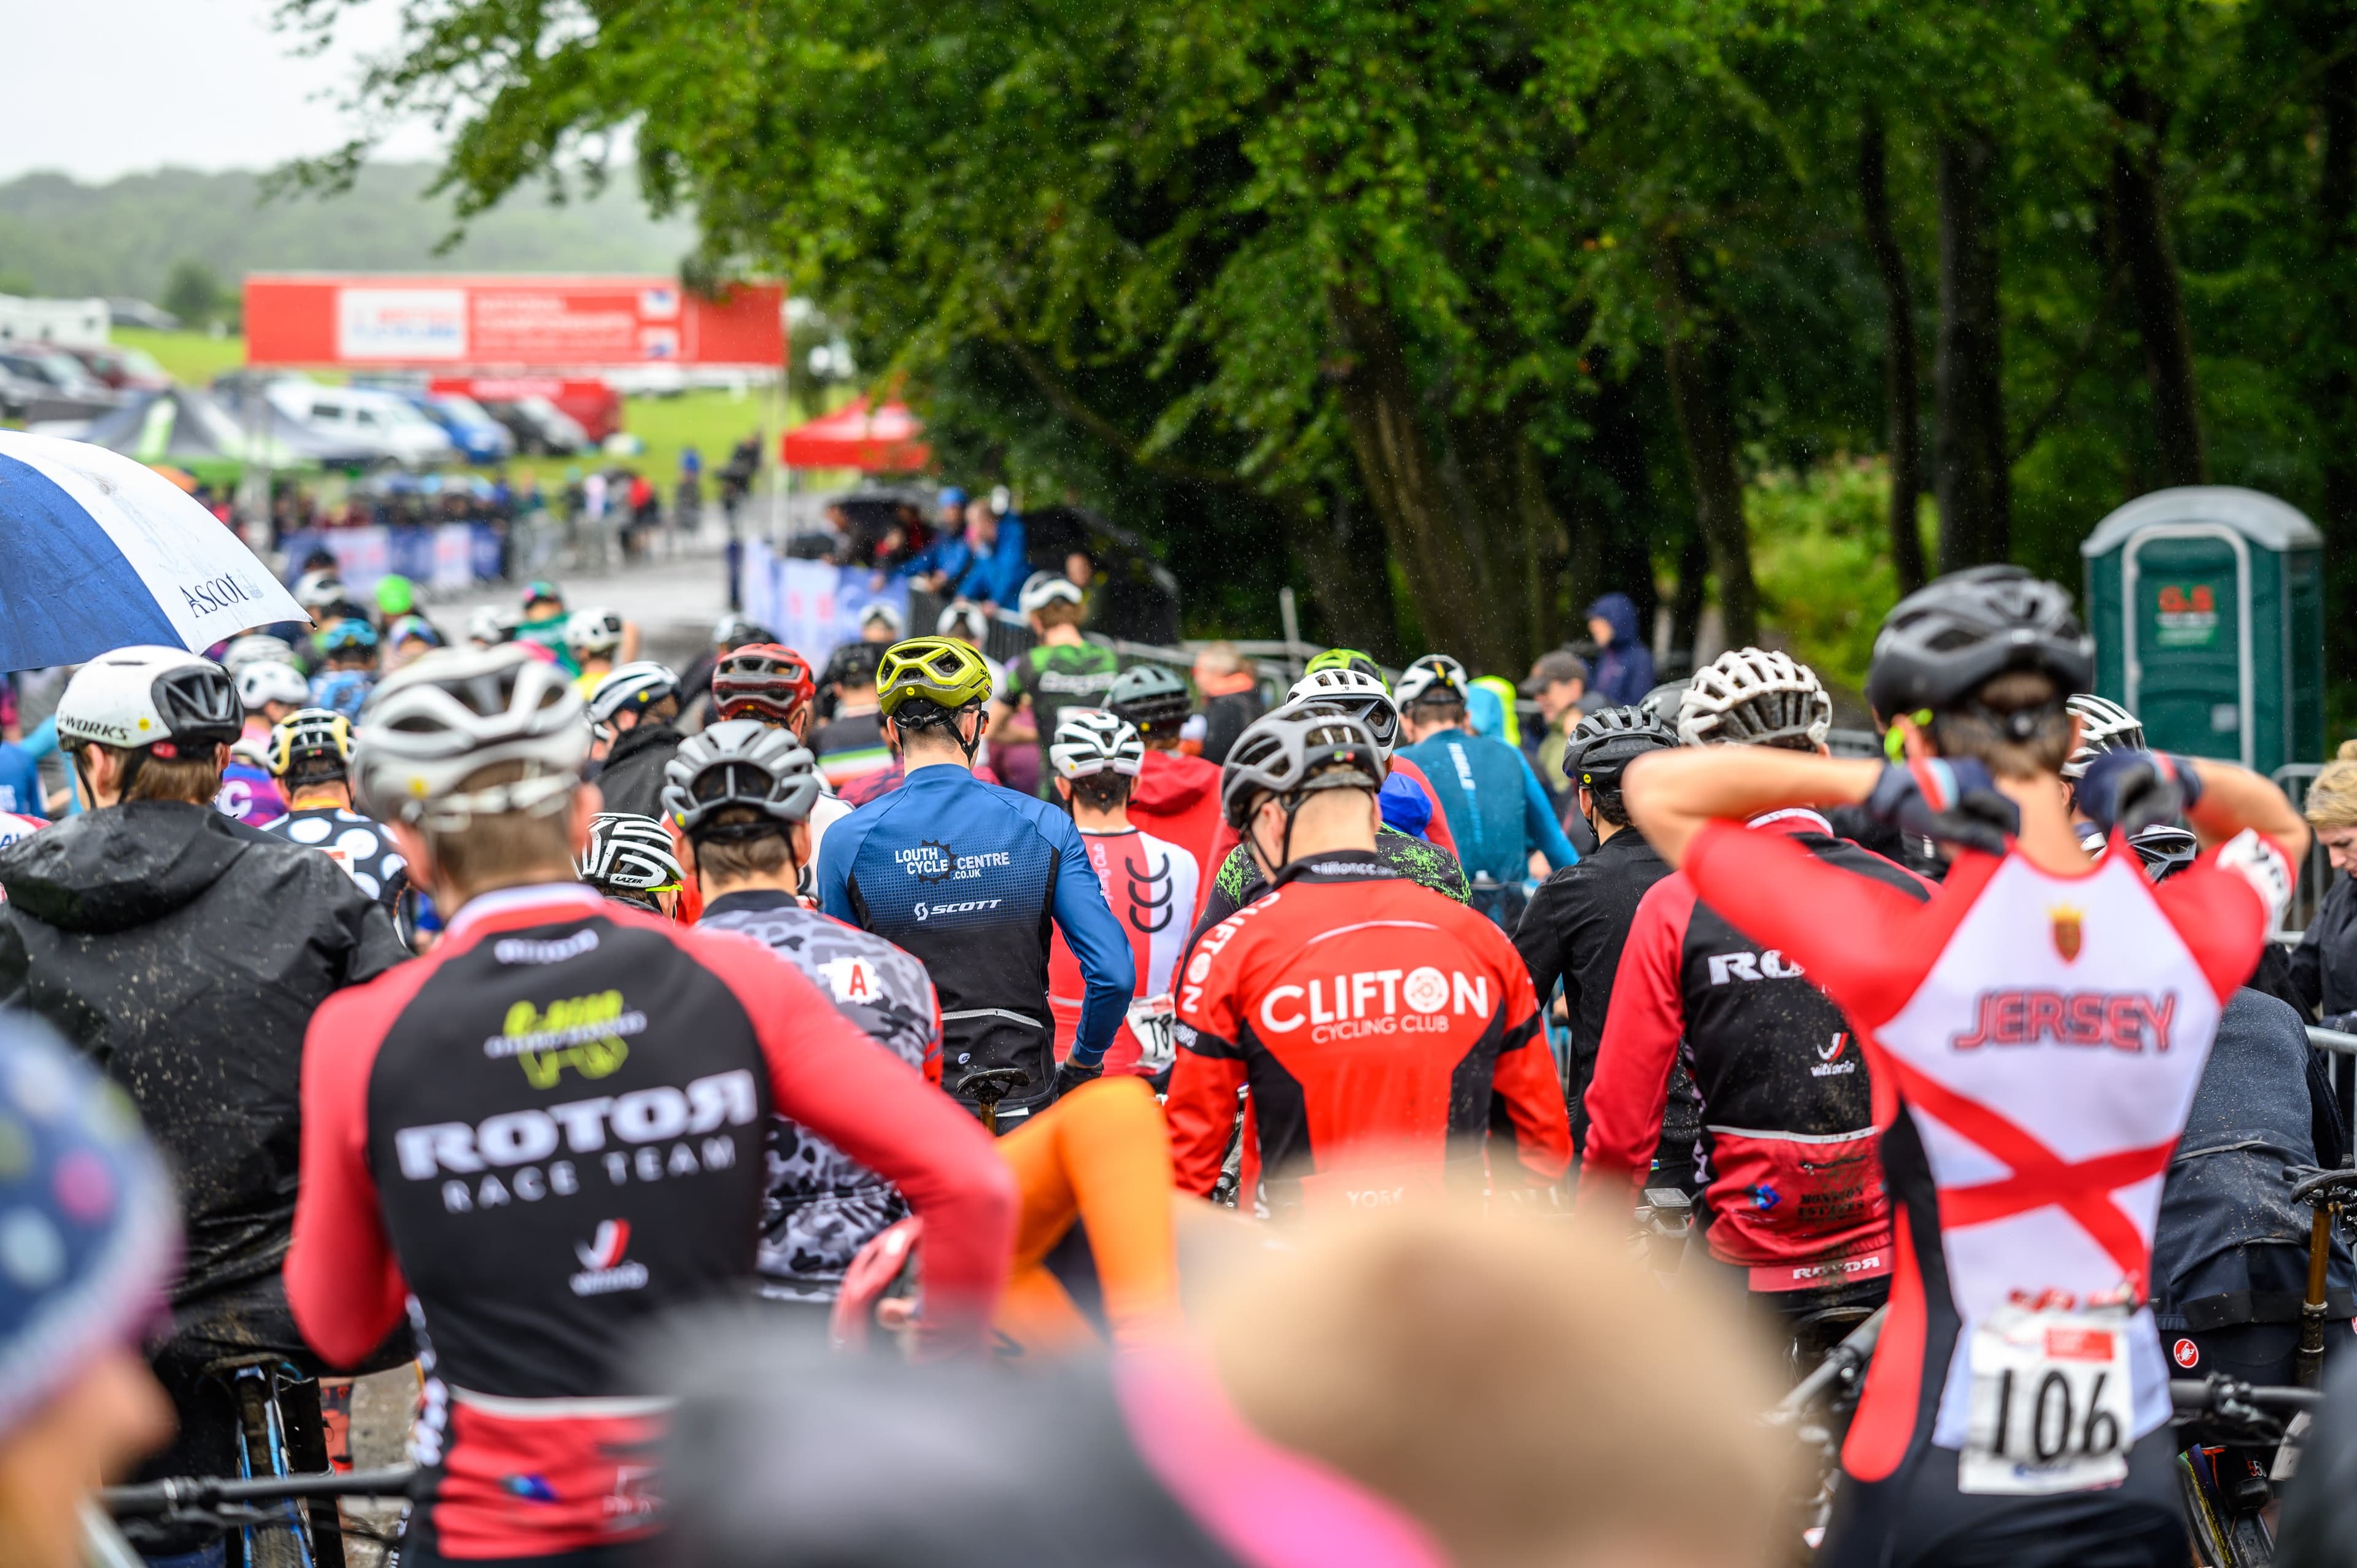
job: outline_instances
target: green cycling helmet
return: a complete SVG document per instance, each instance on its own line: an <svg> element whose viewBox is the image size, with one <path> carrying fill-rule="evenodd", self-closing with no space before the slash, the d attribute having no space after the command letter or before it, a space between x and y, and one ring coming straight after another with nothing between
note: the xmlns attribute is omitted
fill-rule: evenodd
<svg viewBox="0 0 2357 1568"><path fill-rule="evenodd" d="M1361 650L1339 647L1329 649L1314 656L1307 664L1304 671L1305 675L1311 675L1329 669L1351 670L1371 677L1389 690L1389 683L1384 679L1382 669L1371 656Z"/></svg>
<svg viewBox="0 0 2357 1568"><path fill-rule="evenodd" d="M876 675L881 712L888 717L910 698L923 698L952 713L990 698L994 682L987 665L979 652L963 642L942 637L921 637L896 642L884 652Z"/></svg>

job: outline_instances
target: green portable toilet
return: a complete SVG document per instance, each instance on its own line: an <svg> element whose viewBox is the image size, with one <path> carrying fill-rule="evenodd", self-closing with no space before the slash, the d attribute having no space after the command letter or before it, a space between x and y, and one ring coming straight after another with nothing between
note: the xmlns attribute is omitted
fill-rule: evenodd
<svg viewBox="0 0 2357 1568"><path fill-rule="evenodd" d="M2148 493L2114 510L2083 543L2091 627L2097 647L2097 691L2137 714L2154 747L2230 760L2269 773L2287 763L2320 760L2324 730L2321 534L2300 511L2275 497L2233 487L2185 487Z"/></svg>

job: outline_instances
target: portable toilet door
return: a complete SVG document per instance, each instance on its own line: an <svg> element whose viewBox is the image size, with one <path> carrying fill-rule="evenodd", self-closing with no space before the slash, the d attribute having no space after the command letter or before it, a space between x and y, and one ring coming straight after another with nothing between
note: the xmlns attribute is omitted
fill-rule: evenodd
<svg viewBox="0 0 2357 1568"><path fill-rule="evenodd" d="M2097 691L2137 714L2154 747L2239 762L2265 773L2319 755L2322 742L2321 535L2299 511L2276 498L2233 487L2186 487L2155 492L2130 502L2107 516L2080 548L2086 563L2091 622L2097 644Z"/></svg>

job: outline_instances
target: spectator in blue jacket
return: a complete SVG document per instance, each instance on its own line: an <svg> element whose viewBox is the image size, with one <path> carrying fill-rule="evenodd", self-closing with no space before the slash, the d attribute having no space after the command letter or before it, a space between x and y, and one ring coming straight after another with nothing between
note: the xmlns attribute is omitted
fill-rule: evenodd
<svg viewBox="0 0 2357 1568"><path fill-rule="evenodd" d="M994 511L987 500L977 499L968 504L966 541L973 562L957 582L954 596L980 603L990 611L1017 602L1030 569L1027 560L1025 529L1020 518L1011 510L1003 516Z"/></svg>
<svg viewBox="0 0 2357 1568"><path fill-rule="evenodd" d="M943 487L938 497L938 516L932 539L892 569L891 576L912 577L928 591L940 592L964 575L974 558L966 540L963 519L967 497L962 487Z"/></svg>
<svg viewBox="0 0 2357 1568"><path fill-rule="evenodd" d="M1652 657L1641 630L1637 607L1626 593L1606 593L1587 607L1587 627L1598 648L1587 687L1601 706L1638 704L1657 682Z"/></svg>

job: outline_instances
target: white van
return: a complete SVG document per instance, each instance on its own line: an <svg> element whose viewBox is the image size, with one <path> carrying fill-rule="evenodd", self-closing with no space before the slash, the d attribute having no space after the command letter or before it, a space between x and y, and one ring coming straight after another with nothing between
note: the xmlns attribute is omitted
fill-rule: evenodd
<svg viewBox="0 0 2357 1568"><path fill-rule="evenodd" d="M325 434L377 444L404 466L416 467L456 462L460 455L446 431L403 397L381 391L290 380L273 383L268 393L273 403L293 418Z"/></svg>

